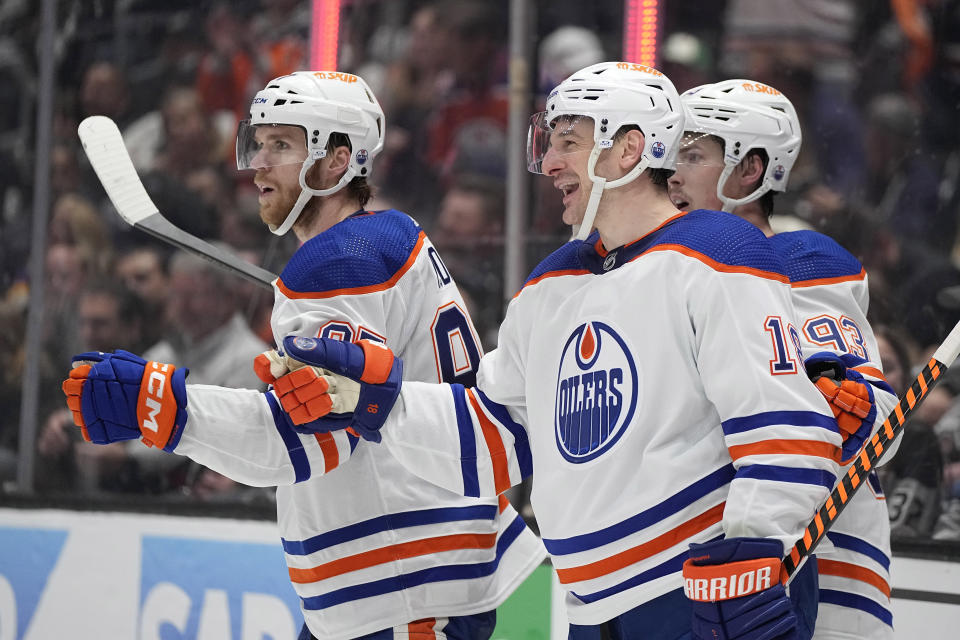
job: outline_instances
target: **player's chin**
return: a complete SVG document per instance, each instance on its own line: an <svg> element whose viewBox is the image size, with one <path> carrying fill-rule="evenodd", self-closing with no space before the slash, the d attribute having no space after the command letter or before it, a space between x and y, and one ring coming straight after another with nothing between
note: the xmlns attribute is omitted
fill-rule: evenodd
<svg viewBox="0 0 960 640"><path fill-rule="evenodd" d="M584 215L584 210L575 206L569 206L564 209L562 217L564 224L570 226L582 223Z"/></svg>
<svg viewBox="0 0 960 640"><path fill-rule="evenodd" d="M259 214L262 221L266 224L275 226L279 226L283 223L285 216L274 203L262 203L259 208Z"/></svg>

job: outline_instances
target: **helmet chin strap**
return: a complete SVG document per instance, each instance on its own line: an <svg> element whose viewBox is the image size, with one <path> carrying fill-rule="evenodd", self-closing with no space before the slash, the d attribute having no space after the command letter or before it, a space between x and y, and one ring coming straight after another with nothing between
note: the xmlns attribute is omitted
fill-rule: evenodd
<svg viewBox="0 0 960 640"><path fill-rule="evenodd" d="M620 178L608 182L605 178L596 176L594 172L597 160L602 150L596 143L588 160L588 175L592 182L592 187L585 212L580 224L572 225L572 240L585 240L591 232L603 190L616 188L634 181L649 165L649 159L644 155L636 166L629 172Z"/></svg>
<svg viewBox="0 0 960 640"><path fill-rule="evenodd" d="M330 195L342 189L356 174L356 169L351 165L335 186L325 189L317 190L308 186L306 182L306 174L315 162L314 158L308 157L303 164L299 176L299 183L301 187L300 195L280 226L268 225L271 232L276 235L281 236L288 232L298 219L306 205L312 197Z"/></svg>
<svg viewBox="0 0 960 640"><path fill-rule="evenodd" d="M736 166L736 164L727 164L718 180L717 187L717 197L723 204L722 211L730 213L738 206L752 202L758 199L771 189L772 185L768 179L765 179L763 183L755 190L746 196L738 199L723 195L723 190L727 180Z"/></svg>

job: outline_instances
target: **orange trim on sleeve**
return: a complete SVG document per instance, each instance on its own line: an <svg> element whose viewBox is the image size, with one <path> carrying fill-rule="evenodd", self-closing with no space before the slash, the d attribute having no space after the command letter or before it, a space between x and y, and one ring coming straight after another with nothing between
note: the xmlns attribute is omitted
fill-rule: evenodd
<svg viewBox="0 0 960 640"><path fill-rule="evenodd" d="M721 521L726 502L719 504L690 520L642 544L598 561L584 565L566 568L556 568L559 583L566 584L598 578L609 574L641 561L685 541L695 534Z"/></svg>
<svg viewBox="0 0 960 640"><path fill-rule="evenodd" d="M332 433L315 433L314 435L317 442L321 449L324 459L324 473L328 473L339 465L339 452L334 437Z"/></svg>
<svg viewBox="0 0 960 640"><path fill-rule="evenodd" d="M511 484L509 473L508 460L504 445L497 428L486 416L475 396L472 389L467 389L466 393L480 424L482 433L491 457L492 467L496 492L500 494L510 488Z"/></svg>
<svg viewBox="0 0 960 640"><path fill-rule="evenodd" d="M794 455L802 455L826 458L839 462L841 452L838 447L828 442L801 440L778 439L727 447L730 455L734 461L744 457L755 455L777 455L781 454Z"/></svg>
<svg viewBox="0 0 960 640"><path fill-rule="evenodd" d="M436 618L429 618L412 622L407 625L407 632L411 638L415 638L419 636L424 636L432 638L436 638L435 627L437 623Z"/></svg>
<svg viewBox="0 0 960 640"><path fill-rule="evenodd" d="M749 267L723 264L703 254L682 245L674 244L658 244L645 251L632 259L634 260L654 252L663 251L673 251L700 261L716 271L724 273L741 273L789 284L789 280L786 275Z"/></svg>
<svg viewBox="0 0 960 640"><path fill-rule="evenodd" d="M490 549L496 544L497 533L489 534L458 534L429 538L391 545L341 558L310 568L289 568L289 574L292 582L303 584L315 582L400 559L408 558L454 550L469 549Z"/></svg>
<svg viewBox="0 0 960 640"><path fill-rule="evenodd" d="M841 561L824 559L818 556L817 565L819 574L824 575L829 575L853 579L869 584L879 590L888 598L890 597L890 587L886 580L879 574L870 569L850 563Z"/></svg>
<svg viewBox="0 0 960 640"><path fill-rule="evenodd" d="M501 493L498 496L498 505L499 513L503 513L510 504L509 500L507 499L505 495Z"/></svg>
<svg viewBox="0 0 960 640"><path fill-rule="evenodd" d="M866 277L866 272L864 268L861 268L861 271L857 274L827 278L814 279L795 282L791 282L791 287L796 288L803 288L824 285L828 285L846 282L862 280Z"/></svg>
<svg viewBox="0 0 960 640"><path fill-rule="evenodd" d="M358 287L346 288L315 292L299 292L289 289L279 277L276 282L276 287L289 299L324 299L344 295L363 295L392 288L400 278L411 268L420 252L425 238L425 233L420 230L417 241L406 262L393 276L383 283Z"/></svg>
<svg viewBox="0 0 960 640"><path fill-rule="evenodd" d="M874 367L866 366L859 366L853 367L853 371L854 370L862 374L862 375L869 376L881 381L886 381L884 374L878 369Z"/></svg>

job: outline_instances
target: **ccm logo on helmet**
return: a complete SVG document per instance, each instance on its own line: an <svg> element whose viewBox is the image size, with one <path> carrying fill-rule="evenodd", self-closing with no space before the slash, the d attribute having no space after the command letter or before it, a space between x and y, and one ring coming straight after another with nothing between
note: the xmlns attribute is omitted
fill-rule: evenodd
<svg viewBox="0 0 960 640"><path fill-rule="evenodd" d="M313 75L319 79L338 80L348 83L357 83L358 77L354 75L342 72L315 72Z"/></svg>
<svg viewBox="0 0 960 640"><path fill-rule="evenodd" d="M141 422L141 428L150 430L156 433L159 428L156 418L163 408L162 403L169 364L152 362L148 364L154 370L149 373L146 382L146 394L143 400L145 408L145 414Z"/></svg>
<svg viewBox="0 0 960 640"><path fill-rule="evenodd" d="M620 62L616 65L618 69L644 72L657 77L662 77L663 73L651 67L645 65L634 63Z"/></svg>
<svg viewBox="0 0 960 640"><path fill-rule="evenodd" d="M742 85L745 90L749 92L757 92L777 96L782 95L781 92L774 88L757 82L752 83L743 83Z"/></svg>
<svg viewBox="0 0 960 640"><path fill-rule="evenodd" d="M770 588L773 584L773 567L769 564L765 564L756 568L724 574L715 574L702 577L684 577L684 593L690 600L702 602L712 602L734 598L752 594ZM698 574L702 569L706 575L712 567L696 567Z"/></svg>

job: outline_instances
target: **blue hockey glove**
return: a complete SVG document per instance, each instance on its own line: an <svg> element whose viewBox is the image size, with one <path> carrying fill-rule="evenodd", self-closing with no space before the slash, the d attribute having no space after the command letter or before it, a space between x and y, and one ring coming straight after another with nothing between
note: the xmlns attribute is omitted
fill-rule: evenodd
<svg viewBox="0 0 960 640"><path fill-rule="evenodd" d="M839 355L829 352L822 352L809 357L804 362L808 376L828 402L837 422L843 442L841 454L841 464L847 464L858 453L866 440L870 437L876 415L874 394L872 387L859 372L847 367Z"/></svg>
<svg viewBox="0 0 960 640"><path fill-rule="evenodd" d="M801 631L806 625L799 625L798 613L806 620L806 612L797 612L796 605L787 594L780 577L783 545L779 540L766 538L731 538L702 544L691 544L688 560L683 565L684 592L692 603L693 615L692 624L693 638L700 640L797 640L806 637Z"/></svg>
<svg viewBox="0 0 960 640"><path fill-rule="evenodd" d="M402 378L402 361L387 348L379 344L363 340L356 344L325 338L307 338L288 335L282 343L287 356L312 366L298 369L277 379L274 386L283 407L294 423L320 431L328 431L350 427L360 437L377 442L382 439L379 432L399 394ZM319 371L313 367L320 367L327 371Z"/></svg>
<svg viewBox="0 0 960 640"><path fill-rule="evenodd" d="M129 352L118 350L113 353L89 352L74 356L72 371L62 385L68 407L72 411L75 424L80 427L85 440L97 444L109 444L115 442L141 438L145 444L171 451L176 447L187 419L187 401L185 380L188 370L157 362L149 362Z"/></svg>

